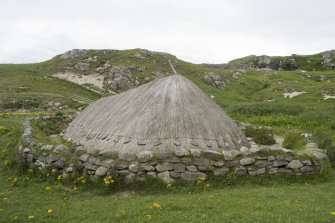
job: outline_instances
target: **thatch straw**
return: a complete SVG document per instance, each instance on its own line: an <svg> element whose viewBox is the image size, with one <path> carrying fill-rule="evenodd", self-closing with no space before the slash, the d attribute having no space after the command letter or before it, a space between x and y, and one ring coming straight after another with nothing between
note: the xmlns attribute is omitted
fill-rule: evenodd
<svg viewBox="0 0 335 223"><path fill-rule="evenodd" d="M233 121L229 118L227 114L195 85L192 82L180 75L172 75L146 84L139 87L114 96L103 98L95 102L89 106L75 118L66 131L66 135L83 145L89 151L111 151L134 154L147 150L160 153L172 152L181 148L186 150L196 148L204 150L213 150L221 152L225 149L228 150L234 150L238 149L242 146L248 146L248 142L243 134Z"/></svg>

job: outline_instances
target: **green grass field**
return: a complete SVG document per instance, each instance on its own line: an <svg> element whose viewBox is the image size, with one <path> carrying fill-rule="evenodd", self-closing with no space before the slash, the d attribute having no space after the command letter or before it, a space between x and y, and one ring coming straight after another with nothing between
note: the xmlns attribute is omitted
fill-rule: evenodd
<svg viewBox="0 0 335 223"><path fill-rule="evenodd" d="M59 102L72 108L77 108L81 105L71 99L70 94L91 100L95 100L102 97L84 87L62 80L51 77L49 74L63 70L64 66L73 66L77 60L64 61L57 57L49 61L38 64L14 65L0 65L0 107L16 109L31 109L23 114L12 113L0 114L0 222L212 222L335 222L335 200L335 169L330 169L330 175L325 176L293 179L285 176L277 179L254 178L250 179L226 179L222 181L215 180L191 185L175 185L169 188L162 184L124 186L112 185L112 191L108 193L104 190L91 187L86 188L82 186L77 190L73 190L74 184L62 183L28 173L21 173L16 158L16 151L20 143L20 136L22 132L22 123L25 117L47 115L44 111L48 102ZM259 126L271 126L277 135L284 135L287 131L295 129L308 133L325 132L335 141L335 99L324 100L323 95L335 95L335 71L309 71L305 73L298 71L262 71L250 70L234 79L233 75L237 70L216 71L179 60L177 71L191 80L207 94L216 96L214 101L225 109L228 114L235 119ZM129 66L133 64L147 67L144 73L133 73L142 78L152 75L153 71L171 72L166 60L175 58L171 55L155 55L144 59L128 57L139 52L139 50L113 51L99 54L99 61L91 69L102 65L103 61L110 58L117 66ZM224 90L219 90L204 83L201 78L209 71L221 75L228 87ZM283 93L287 91L304 91L308 93L290 99L284 98ZM321 75L327 77L326 81L319 81ZM35 137L44 137L42 133ZM267 98L274 98L270 103Z"/></svg>

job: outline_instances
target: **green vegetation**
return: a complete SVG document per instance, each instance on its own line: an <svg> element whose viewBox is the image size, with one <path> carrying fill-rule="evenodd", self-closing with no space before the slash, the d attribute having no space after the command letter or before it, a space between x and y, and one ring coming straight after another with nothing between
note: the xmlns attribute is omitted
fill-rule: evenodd
<svg viewBox="0 0 335 223"><path fill-rule="evenodd" d="M248 137L252 137L255 143L262 145L271 145L275 144L275 140L272 131L272 129L264 127L257 128L252 126L247 126L245 130L245 135Z"/></svg>
<svg viewBox="0 0 335 223"><path fill-rule="evenodd" d="M307 141L303 135L301 135L302 133L298 131L292 130L293 131L289 131L285 136L285 138L283 142L283 147L289 149L297 151L300 150L304 149L307 143Z"/></svg>
<svg viewBox="0 0 335 223"><path fill-rule="evenodd" d="M65 67L73 67L77 62L97 55L99 59L90 66L89 73L109 60L112 65L145 67L144 73L134 69L133 75L141 79L152 78L154 71L171 72L167 59L175 60L174 56L166 54L151 54L145 51L137 49L124 51L88 51L84 57L62 60L58 56L48 61L38 64L12 65L0 65L0 109L30 109L30 112L0 113L0 222L191 222L334 222L335 208L334 200L335 176L334 170L330 170L331 175L323 176L292 177L284 175L278 178L268 177L236 178L230 175L220 180L216 179L190 184L177 183L171 186L156 182L140 183L130 186L123 185L116 181L108 187L92 187L82 179L80 183L62 179L57 180L57 176L49 177L37 175L29 170L25 173L17 166L16 151L19 146L22 132L22 123L25 117L33 117L54 114L44 111L49 107L49 102L59 102L71 108L77 109L84 106L70 98L74 95L91 100L99 99L99 95L82 86L51 77L49 74L64 71ZM299 133L311 133L315 142L322 148L327 150L330 158L335 162L335 99L324 100L323 95L335 95L334 81L335 71L326 71L319 63L320 55L309 56L309 62L303 57L294 58L300 67L309 72L293 71L266 71L248 70L236 73L236 68L220 71L178 60L177 71L191 80L207 94L215 96L215 102L222 107L232 118L257 126L270 126L275 134L286 135L284 144L288 148L300 150L306 142ZM54 119L33 122L34 136L36 140L47 143L53 143L57 138L49 138L66 126L66 122L59 113ZM221 75L227 86L225 90L219 90L206 84L202 80L203 76L210 72ZM265 127L248 132L261 144L273 144L270 132ZM293 98L284 98L283 94L295 91L308 92Z"/></svg>

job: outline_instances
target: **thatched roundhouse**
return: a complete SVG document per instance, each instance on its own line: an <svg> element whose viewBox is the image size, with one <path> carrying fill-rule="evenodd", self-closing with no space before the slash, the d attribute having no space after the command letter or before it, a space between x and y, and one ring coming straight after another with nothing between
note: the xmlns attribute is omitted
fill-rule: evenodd
<svg viewBox="0 0 335 223"><path fill-rule="evenodd" d="M186 152L191 149L210 150L222 153L223 150L238 150L243 146L250 147L245 136L228 115L193 83L180 75L172 75L146 84L118 95L103 98L90 105L74 119L66 131L66 136L81 144L88 153L97 154L117 154L120 158L130 160L142 151L150 151L154 154L167 155L178 152Z"/></svg>

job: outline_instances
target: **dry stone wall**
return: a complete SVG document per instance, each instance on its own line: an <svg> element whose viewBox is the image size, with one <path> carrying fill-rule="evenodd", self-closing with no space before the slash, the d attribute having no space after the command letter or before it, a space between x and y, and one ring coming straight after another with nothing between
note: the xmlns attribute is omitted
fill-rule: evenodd
<svg viewBox="0 0 335 223"><path fill-rule="evenodd" d="M24 132L22 136L22 145L18 151L19 158L23 164L30 168L39 170L43 173L49 172L62 174L64 178L74 175L83 175L95 181L106 176L112 176L118 179L122 179L127 183L131 183L135 181L143 181L149 178L156 178L160 179L166 183L172 183L179 179L187 181L192 181L201 178L207 178L210 174L221 178L229 173L232 173L238 176L248 175L252 176L270 174L292 174L296 175L315 174L323 172L324 168L323 162L311 156L298 156L290 152L275 153L265 148L260 148L249 138L251 148L243 147L239 150L223 150L222 153L210 150L190 149L192 150L180 150L176 153L170 156L163 158L149 151L143 151L137 154L135 159L129 161L121 159L117 157L100 155L88 154L80 145L73 149L64 149L63 145L54 146L38 143L31 139L32 129L28 118L24 123Z"/></svg>

